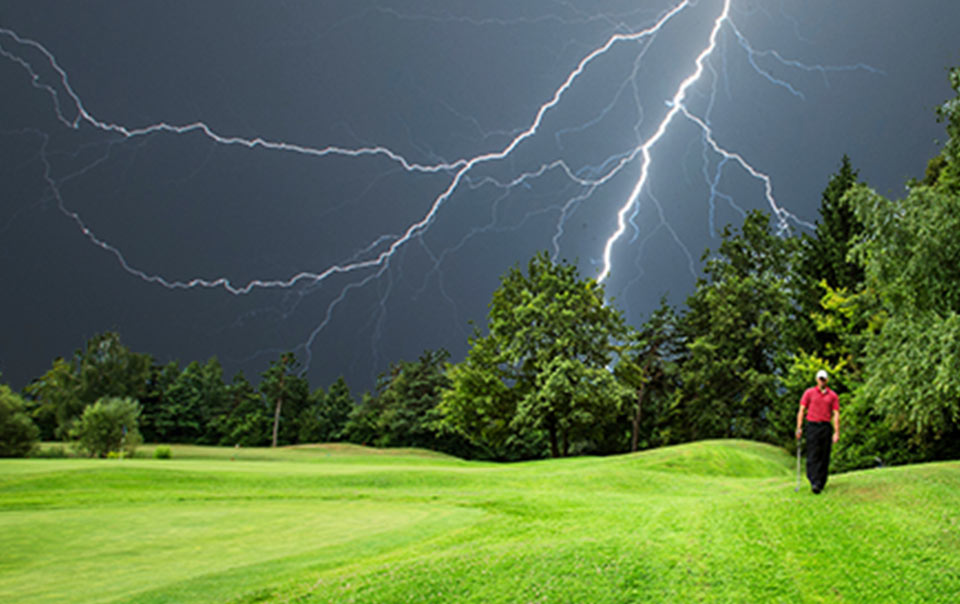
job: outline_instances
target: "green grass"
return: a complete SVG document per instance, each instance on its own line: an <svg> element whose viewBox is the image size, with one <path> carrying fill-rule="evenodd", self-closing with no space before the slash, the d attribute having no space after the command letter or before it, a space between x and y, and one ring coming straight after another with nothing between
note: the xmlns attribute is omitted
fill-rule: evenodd
<svg viewBox="0 0 960 604"><path fill-rule="evenodd" d="M712 441L608 458L582 458L511 464L473 463L423 451L380 451L342 444L269 450L172 446L173 459L153 459L150 446L131 460L44 459L0 461L0 600L7 602L207 601L388 602L646 602L707 601L910 602L955 601L960 593L960 462L874 470L833 476L824 494L795 493L794 459L775 447L742 441Z"/></svg>

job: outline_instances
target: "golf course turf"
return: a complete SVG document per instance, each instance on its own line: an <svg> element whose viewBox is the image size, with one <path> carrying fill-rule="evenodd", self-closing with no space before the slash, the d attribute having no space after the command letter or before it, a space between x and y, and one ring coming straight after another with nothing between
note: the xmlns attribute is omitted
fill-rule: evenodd
<svg viewBox="0 0 960 604"><path fill-rule="evenodd" d="M795 494L795 460L783 450L764 444L734 440L701 442L621 456L576 458L509 464L469 462L424 451L371 449L347 445L323 445L272 450L172 446L172 460L151 459L152 447L142 447L138 458L123 460L55 459L0 460L0 600L7 602L182 602L186 601L409 602L675 602L679 601L756 602L951 602L960 599L960 461L832 475L824 493L813 496L806 484Z"/></svg>

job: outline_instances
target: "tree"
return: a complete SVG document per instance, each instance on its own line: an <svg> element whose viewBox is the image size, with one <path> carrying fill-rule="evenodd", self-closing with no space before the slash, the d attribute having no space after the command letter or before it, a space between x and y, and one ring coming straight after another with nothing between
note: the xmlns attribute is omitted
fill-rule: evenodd
<svg viewBox="0 0 960 604"><path fill-rule="evenodd" d="M487 337L476 334L471 340L471 350L461 367L450 370L451 387L444 392L438 411L443 426L458 433L497 456L523 455L527 446L539 447L546 440L551 455L557 457L570 450L572 442L590 431L582 424L597 416L597 410L583 412L578 392L590 393L594 400L612 405L619 397L611 391L620 389L615 380L602 379L597 371L606 369L612 362L616 341L624 336L625 328L621 314L605 302L602 286L592 279L581 279L575 266L564 263L554 263L546 253L539 253L529 261L526 272L515 266L503 278L490 303Z"/></svg>
<svg viewBox="0 0 960 604"><path fill-rule="evenodd" d="M322 388L317 388L309 395L307 403L301 411L297 421L297 442L302 443L317 443L325 441L325 433L322 416L322 411L325 404L326 396Z"/></svg>
<svg viewBox="0 0 960 604"><path fill-rule="evenodd" d="M158 426L158 421L163 422L162 416L166 413L167 395L173 385L181 375L182 371L178 361L171 361L164 365L154 364L151 368L145 396L141 400L140 432L146 442L161 442L162 438Z"/></svg>
<svg viewBox="0 0 960 604"><path fill-rule="evenodd" d="M853 251L865 267L867 287L876 291L887 320L866 346L866 378L863 393L890 421L893 427L905 430L918 443L926 443L929 455L939 456L960 451L956 438L960 416L960 290L955 286L960 280L960 196L938 187L918 185L911 188L906 198L899 202L890 201L862 186L855 191L858 213L866 226L866 232Z"/></svg>
<svg viewBox="0 0 960 604"><path fill-rule="evenodd" d="M306 380L298 376L300 365L292 351L281 354L278 360L271 362L270 366L262 375L260 390L268 404L274 408L271 446L276 447L279 442L290 443L295 442L298 430L295 420L309 400L309 385ZM281 434L281 416L286 420Z"/></svg>
<svg viewBox="0 0 960 604"><path fill-rule="evenodd" d="M226 390L225 410L211 418L211 432L220 435L219 445L235 446L264 446L270 442L270 434L271 420L267 406L263 398L242 373L237 373Z"/></svg>
<svg viewBox="0 0 960 604"><path fill-rule="evenodd" d="M310 396L307 406L302 409L298 422L299 426L298 441L302 443L307 442L331 442L340 440L343 436L343 431L355 404L344 378L340 376L330 387L329 392L325 393L322 388L317 388Z"/></svg>
<svg viewBox="0 0 960 604"><path fill-rule="evenodd" d="M26 392L35 402L34 415L41 417L55 416L57 425L53 435L62 438L67 436L73 423L86 407L102 397L130 397L138 400L147 396L153 363L152 358L148 354L133 353L121 343L119 335L112 331L92 336L83 349L76 351L69 362L61 358L55 359L50 370L26 388Z"/></svg>
<svg viewBox="0 0 960 604"><path fill-rule="evenodd" d="M67 438L72 422L82 413L85 403L79 398L80 380L72 364L59 357L54 360L50 369L26 387L25 391L33 400L33 417L52 418L55 426L50 436L57 438Z"/></svg>
<svg viewBox="0 0 960 604"><path fill-rule="evenodd" d="M939 122L946 122L946 129L948 138L941 153L932 159L928 164L925 177L921 184L936 188L947 194L960 194L960 67L950 69L949 78L951 87L958 96L945 102L936 109L937 118Z"/></svg>
<svg viewBox="0 0 960 604"><path fill-rule="evenodd" d="M71 431L71 437L76 440L79 449L94 457L105 457L112 452L123 452L132 457L135 448L142 442L138 429L138 419L140 412L139 403L132 398L105 397L86 407L80 418Z"/></svg>
<svg viewBox="0 0 960 604"><path fill-rule="evenodd" d="M343 438L343 431L351 412L356 406L345 379L341 375L329 388L324 398L320 411L320 442L326 442L337 441Z"/></svg>
<svg viewBox="0 0 960 604"><path fill-rule="evenodd" d="M717 255L706 259L706 279L699 279L695 293L688 299L688 311L681 322L681 334L686 343L686 356L680 369L681 386L672 403L671 440L691 440L707 438L745 438L776 442L784 428L772 419L780 400L780 381L788 358L791 329L797 312L792 302L795 285L790 272L795 240L782 238L770 232L768 215L758 211L747 214L739 233L726 226Z"/></svg>
<svg viewBox="0 0 960 604"><path fill-rule="evenodd" d="M544 368L537 373L534 388L527 391L517 406L516 413L511 424L518 431L544 431L549 437L552 457L567 457L574 446L584 452L589 452L605 439L605 429L615 426L617 418L631 392L618 382L612 373L605 367L591 367L579 359L559 356L549 360Z"/></svg>
<svg viewBox="0 0 960 604"><path fill-rule="evenodd" d="M438 412L438 429L445 433L460 435L479 448L481 457L499 459L516 459L542 456L542 435L535 433L517 433L510 423L516 411L519 389L512 388L511 373L498 359L499 352L497 339L476 334L469 340L470 348L465 360L458 364L448 366L447 373L451 386L442 392Z"/></svg>
<svg viewBox="0 0 960 604"><path fill-rule="evenodd" d="M349 442L366 446L374 444L379 435L379 418L382 411L381 400L368 392L364 392L359 403L350 413L342 432L344 439Z"/></svg>
<svg viewBox="0 0 960 604"><path fill-rule="evenodd" d="M39 430L26 412L25 402L5 384L0 384L0 457L24 457L30 454L38 442Z"/></svg>
<svg viewBox="0 0 960 604"><path fill-rule="evenodd" d="M149 354L134 353L121 343L119 334L111 331L91 337L84 349L76 351L73 362L74 369L79 378L79 388L78 397L86 406L103 397L133 398L138 400L146 394L153 361Z"/></svg>
<svg viewBox="0 0 960 604"><path fill-rule="evenodd" d="M188 365L167 388L163 394L163 405L156 414L154 420L155 430L159 440L163 442L176 442L216 444L223 435L216 432L216 425L211 425L212 417L226 412L227 390L223 382L222 367L215 356L202 365L195 361Z"/></svg>
<svg viewBox="0 0 960 604"><path fill-rule="evenodd" d="M437 448L436 434L430 426L434 410L439 402L441 391L449 385L444 369L449 354L445 349L426 351L414 362L401 361L392 365L390 371L380 377L376 395L379 400L380 413L377 419L377 437L373 442L376 446Z"/></svg>
<svg viewBox="0 0 960 604"><path fill-rule="evenodd" d="M948 140L940 154L929 162L924 180L909 182L906 199L890 202L862 185L851 188L841 201L855 212L855 218L863 227L849 254L863 268L863 282L859 287L833 288L824 281L823 311L814 314L819 330L837 335L837 345L824 351L827 359L838 363L841 376L853 395L843 410L845 428L836 463L844 469L860 468L877 463L906 463L960 456L960 379L957 374L960 367L960 298L954 286L959 275L960 247L956 239L960 193L960 96L937 108L938 120L947 122ZM950 75L952 88L960 95L960 70L954 69Z"/></svg>
<svg viewBox="0 0 960 604"><path fill-rule="evenodd" d="M654 397L661 398L676 386L675 377L682 346L678 329L679 318L673 308L669 306L664 298L657 309L638 331L632 331L619 357L615 371L618 380L634 391L634 404L630 414L631 431L630 450L636 452L639 447L640 432L644 415L644 401ZM651 415L648 404L647 416Z"/></svg>
<svg viewBox="0 0 960 604"><path fill-rule="evenodd" d="M843 155L839 172L832 176L822 195L818 221L813 236L805 234L801 237L797 271L800 277L800 285L798 289L798 301L803 313L801 318L808 327L800 335L800 347L811 353L822 354L827 347L836 344L836 336L828 331L818 330L814 331L810 316L821 312L820 301L823 294L823 287L851 292L858 291L863 281L863 268L848 256L855 240L863 231L863 224L857 217L850 199L846 195L858 182L858 172L852 168L849 157Z"/></svg>

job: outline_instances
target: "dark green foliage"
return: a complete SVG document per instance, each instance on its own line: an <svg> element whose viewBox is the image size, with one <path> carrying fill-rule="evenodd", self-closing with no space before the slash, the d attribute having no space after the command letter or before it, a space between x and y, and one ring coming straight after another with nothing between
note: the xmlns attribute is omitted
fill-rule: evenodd
<svg viewBox="0 0 960 604"><path fill-rule="evenodd" d="M924 453L912 444L907 434L892 427L886 415L873 405L863 394L862 386L849 394L840 396L842 424L842 438L834 448L831 458L831 471L838 472L888 465L898 465L917 462L925 459Z"/></svg>
<svg viewBox="0 0 960 604"><path fill-rule="evenodd" d="M380 399L364 391L359 404L350 412L342 433L345 440L352 443L368 446L372 446L378 438L378 425L382 407Z"/></svg>
<svg viewBox="0 0 960 604"><path fill-rule="evenodd" d="M265 402L260 394L242 374L238 373L227 388L226 405L223 414L215 416L211 419L211 426L216 433L221 435L219 445L264 446L270 443L271 431L271 418Z"/></svg>
<svg viewBox="0 0 960 604"><path fill-rule="evenodd" d="M42 416L54 416L57 424L54 436L61 438L66 436L74 422L88 405L103 397L130 397L138 400L147 396L153 362L149 354L133 353L121 343L119 335L111 331L93 336L87 343L85 349L77 350L69 363L61 358L55 360L50 370L27 387L25 392L34 399L35 414Z"/></svg>
<svg viewBox="0 0 960 604"><path fill-rule="evenodd" d="M442 349L434 351L425 351L415 362L402 361L392 364L389 372L379 376L375 393L365 394L360 404L352 409L343 431L345 437L352 442L381 447L418 447L449 453L463 457L472 457L477 454L465 439L442 428L437 410L443 389L449 386L445 365L450 353ZM331 386L331 395L336 391Z"/></svg>
<svg viewBox="0 0 960 604"><path fill-rule="evenodd" d="M330 386L321 406L319 415L320 419L320 432L318 440L322 442L331 442L341 440L343 436L343 432L350 414L356 405L345 379L341 376Z"/></svg>
<svg viewBox="0 0 960 604"><path fill-rule="evenodd" d="M262 374L262 379L259 389L269 407L273 410L271 446L275 447L281 444L296 444L299 433L297 420L309 404L310 399L309 384L305 378L299 376L300 365L292 351L281 354L278 360L272 361L269 368Z"/></svg>
<svg viewBox="0 0 960 604"><path fill-rule="evenodd" d="M519 401L512 425L519 432L544 432L550 443L552 456L556 457L595 451L606 439L606 432L616 428L617 420L625 408L630 391L616 380L613 374L605 367L591 367L579 359L559 356L552 359L537 373L533 388Z"/></svg>
<svg viewBox="0 0 960 604"><path fill-rule="evenodd" d="M138 419L140 412L139 403L132 398L105 397L88 406L71 430L71 438L76 441L78 449L93 457L105 457L110 453L122 452L131 457L135 449L142 441L138 428Z"/></svg>
<svg viewBox="0 0 960 604"><path fill-rule="evenodd" d="M791 259L796 240L782 238L770 232L768 215L755 211L747 215L741 230L725 229L717 256L707 258L705 270L707 278L699 281L695 292L688 300L689 309L679 326L688 350L680 370L681 386L672 405L670 439L676 442L709 438L745 438L777 443L783 428L772 421L772 413L780 402L780 379L789 354L790 333L797 314L792 301L795 282L791 277Z"/></svg>
<svg viewBox="0 0 960 604"><path fill-rule="evenodd" d="M377 434L373 444L380 446L436 448L437 440L434 431L428 427L440 398L440 392L450 384L443 369L450 353L443 349L435 351L426 351L414 362L403 361L393 364L388 374L380 376L376 391L380 411L377 423Z"/></svg>
<svg viewBox="0 0 960 604"><path fill-rule="evenodd" d="M172 459L172 452L170 446L158 446L154 451L154 455L153 455L155 459Z"/></svg>
<svg viewBox="0 0 960 604"><path fill-rule="evenodd" d="M301 412L299 420L299 431L298 442L303 443L311 442L316 443L339 441L345 437L344 430L351 413L356 405L342 375L331 385L328 393L324 393L322 388L316 389L310 396L308 404Z"/></svg>
<svg viewBox="0 0 960 604"><path fill-rule="evenodd" d="M849 158L844 154L838 173L832 175L826 188L823 192L819 211L820 217L813 235L803 235L801 258L798 265L798 272L809 280L803 284L814 292L818 291L812 285L824 279L832 288L847 288L853 292L863 281L863 268L848 257L854 241L863 231L863 223L857 217L850 200L844 197L858 182L858 171L854 170Z"/></svg>
<svg viewBox="0 0 960 604"><path fill-rule="evenodd" d="M121 343L119 334L112 332L96 335L87 342L85 349L76 353L74 364L78 371L80 379L79 398L87 404L102 398L107 397L139 399L145 395L153 361L149 354L134 353Z"/></svg>
<svg viewBox="0 0 960 604"><path fill-rule="evenodd" d="M615 371L618 380L633 392L633 399L627 410L626 419L630 426L630 451L657 446L669 441L669 425L666 414L668 398L677 387L677 376L683 353L683 343L679 329L679 318L673 308L669 306L664 298L657 309L638 331L632 331L619 357Z"/></svg>
<svg viewBox="0 0 960 604"><path fill-rule="evenodd" d="M156 425L160 416L165 414L166 400L167 393L180 376L181 370L177 361L171 361L163 366L154 364L151 369L147 387L147 393L141 401L140 432L146 442L158 442L162 439Z"/></svg>
<svg viewBox="0 0 960 604"><path fill-rule="evenodd" d="M317 443L326 441L321 415L322 409L325 403L325 394L322 388L317 388L308 398L307 404L302 408L299 416L296 421L298 429L297 438L297 443Z"/></svg>
<svg viewBox="0 0 960 604"><path fill-rule="evenodd" d="M798 301L801 311L797 346L809 353L824 356L828 348L836 344L837 336L827 331L816 330L812 320L812 314L821 312L820 301L825 292L821 282L836 290L845 288L849 292L856 292L863 282L863 268L848 256L855 240L863 231L863 224L856 216L851 200L844 196L857 184L858 172L853 169L849 158L844 154L839 172L833 175L822 195L820 209L820 218L812 235L805 234L801 237L797 271L800 284L797 294Z"/></svg>
<svg viewBox="0 0 960 604"><path fill-rule="evenodd" d="M211 425L212 417L221 414L226 410L227 400L227 389L223 382L222 368L216 358L211 358L204 366L195 361L189 364L166 389L163 394L163 405L153 418L153 428L158 442L215 444L219 442L223 435L217 432L215 423Z"/></svg>
<svg viewBox="0 0 960 604"><path fill-rule="evenodd" d="M50 369L42 376L34 381L25 388L26 394L31 397L34 417L52 418L56 428L46 437L66 438L72 423L82 412L86 403L79 398L79 378L72 364L59 357L54 360Z"/></svg>
<svg viewBox="0 0 960 604"><path fill-rule="evenodd" d="M951 88L959 95L945 102L936 110L938 121L946 122L946 130L948 137L941 154L929 162L923 184L936 187L947 194L960 194L960 67L950 70L949 77Z"/></svg>
<svg viewBox="0 0 960 604"><path fill-rule="evenodd" d="M38 442L40 432L27 413L25 402L5 384L0 384L0 457L25 457L30 454Z"/></svg>
<svg viewBox="0 0 960 604"><path fill-rule="evenodd" d="M546 443L555 458L571 451L595 449L593 427L619 411L624 397L623 389L606 369L614 358L614 343L626 334L621 314L604 301L603 288L595 281L581 279L575 266L553 262L545 252L531 259L525 272L516 266L505 275L490 304L487 336L474 335L466 361L449 371L451 387L445 390L439 412L443 428L457 433L499 458L512 458L529 455L531 448Z"/></svg>

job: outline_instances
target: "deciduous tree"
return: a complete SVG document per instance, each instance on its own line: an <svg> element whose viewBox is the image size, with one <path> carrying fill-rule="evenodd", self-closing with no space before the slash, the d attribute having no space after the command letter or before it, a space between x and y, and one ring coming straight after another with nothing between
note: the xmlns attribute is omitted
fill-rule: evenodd
<svg viewBox="0 0 960 604"><path fill-rule="evenodd" d="M903 201L890 201L865 188L857 189L858 211L868 230L854 251L865 265L867 287L876 291L887 317L879 332L866 343L867 375L863 394L890 418L893 427L904 429L916 438L933 446L947 444L942 439L957 433L960 420L960 290L956 285L960 278L960 196L937 187L913 186Z"/></svg>
<svg viewBox="0 0 960 604"><path fill-rule="evenodd" d="M629 414L631 431L630 450L637 451L640 444L640 436L646 401L646 416L662 424L666 423L661 415L663 400L676 386L676 373L682 350L682 342L678 327L679 318L673 308L667 304L666 299L661 299L660 305L638 331L632 331L620 352L615 371L618 380L633 391L634 402ZM660 403L656 409L649 403L652 399ZM659 436L647 435L659 441Z"/></svg>
<svg viewBox="0 0 960 604"><path fill-rule="evenodd" d="M77 443L79 449L94 457L106 457L108 453L121 451L131 456L142 440L138 430L139 404L133 398L106 397L85 408L83 413L71 430L71 436Z"/></svg>
<svg viewBox="0 0 960 604"><path fill-rule="evenodd" d="M39 437L39 431L27 413L23 399L4 384L0 384L0 457L26 457L36 445Z"/></svg>
<svg viewBox="0 0 960 604"><path fill-rule="evenodd" d="M625 328L621 314L604 300L603 287L592 279L582 279L574 265L553 262L545 252L530 259L525 271L515 266L503 278L490 303L487 336L475 335L467 359L460 369L450 371L451 387L445 392L439 409L445 425L499 456L522 454L524 445L547 442L551 456L561 456L573 441L589 432L584 423L606 414L595 407L586 411L584 396L616 409L622 391L615 380L600 377L612 361L616 342L624 336Z"/></svg>
<svg viewBox="0 0 960 604"><path fill-rule="evenodd" d="M271 362L270 366L262 375L260 390L268 404L273 410L273 421L271 446L276 447L279 442L290 443L295 442L298 430L295 420L309 400L309 383L299 375L300 365L292 351L281 354L278 360ZM281 419L284 419L283 433L281 435Z"/></svg>
<svg viewBox="0 0 960 604"><path fill-rule="evenodd" d="M745 438L777 442L777 427L772 420L772 412L780 401L780 380L788 359L791 327L797 311L792 302L795 283L790 274L794 241L771 233L768 215L758 211L749 212L739 232L726 227L717 255L706 259L706 278L699 281L695 292L688 300L689 309L680 326L687 345L686 357L680 370L681 386L673 403L672 438L683 440L724 437Z"/></svg>

